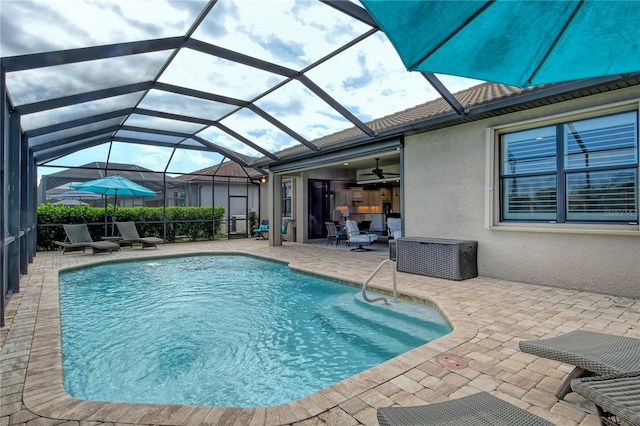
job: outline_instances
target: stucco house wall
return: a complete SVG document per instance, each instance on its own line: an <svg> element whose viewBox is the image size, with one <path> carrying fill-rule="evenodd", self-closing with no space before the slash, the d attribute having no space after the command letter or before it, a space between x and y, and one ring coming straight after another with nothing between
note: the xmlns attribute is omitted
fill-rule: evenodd
<svg viewBox="0 0 640 426"><path fill-rule="evenodd" d="M485 222L485 196L489 196L498 211L495 196L499 191L496 184L491 191L485 190L487 129L577 111L627 100L640 100L640 87L626 89L569 101L441 130L405 136L403 189L408 196L404 212L406 236L478 240L478 269L481 276L569 289L640 298L640 233L637 225L609 225L571 226L567 224L546 225L539 229L515 230L491 221L492 227ZM605 235L602 230L616 230L618 235Z"/></svg>

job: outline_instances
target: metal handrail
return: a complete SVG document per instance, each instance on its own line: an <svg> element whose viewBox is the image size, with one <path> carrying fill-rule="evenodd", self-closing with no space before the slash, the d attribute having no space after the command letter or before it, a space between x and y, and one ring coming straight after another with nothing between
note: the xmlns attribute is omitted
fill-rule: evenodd
<svg viewBox="0 0 640 426"><path fill-rule="evenodd" d="M386 305L390 305L387 299L383 296L371 299L366 295L366 289L368 284L379 271L385 263L390 263L392 267L393 285L393 302L398 303L397 295L396 280L396 261L389 259L384 259L376 268L364 282L362 288L362 295L364 300L370 303L382 300Z"/></svg>

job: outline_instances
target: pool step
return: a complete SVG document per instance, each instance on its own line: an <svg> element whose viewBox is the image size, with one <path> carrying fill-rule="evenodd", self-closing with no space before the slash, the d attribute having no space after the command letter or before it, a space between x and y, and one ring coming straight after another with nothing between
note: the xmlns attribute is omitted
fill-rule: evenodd
<svg viewBox="0 0 640 426"><path fill-rule="evenodd" d="M421 345L450 331L448 327L402 313L395 309L371 305L366 302L358 300L352 293L338 299L336 304L318 311L318 317L324 326L340 337L364 348L371 346L376 350L389 353L391 357L407 350Z"/></svg>

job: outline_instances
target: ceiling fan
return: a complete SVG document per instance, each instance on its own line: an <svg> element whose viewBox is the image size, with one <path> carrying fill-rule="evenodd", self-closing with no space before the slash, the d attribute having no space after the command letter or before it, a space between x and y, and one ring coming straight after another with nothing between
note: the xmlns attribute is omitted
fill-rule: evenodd
<svg viewBox="0 0 640 426"><path fill-rule="evenodd" d="M376 164L375 168L371 170L371 173L364 173L360 175L363 176L376 176L380 179L384 179L389 177L393 177L400 176L400 174L398 173L384 173L383 169L379 168L379 158L375 158Z"/></svg>

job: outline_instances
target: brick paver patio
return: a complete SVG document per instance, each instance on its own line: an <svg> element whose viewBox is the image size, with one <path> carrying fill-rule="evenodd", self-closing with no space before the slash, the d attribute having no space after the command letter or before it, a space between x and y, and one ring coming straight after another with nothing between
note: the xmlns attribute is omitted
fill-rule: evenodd
<svg viewBox="0 0 640 426"><path fill-rule="evenodd" d="M65 392L62 379L57 278L60 268L89 263L187 253L240 252L289 261L291 267L362 283L384 257L369 253L354 253L308 244L286 243L281 247L269 247L266 241L249 239L184 244L164 244L157 250L126 249L113 255L51 252L38 253L27 275L21 277L21 292L13 295L7 307L6 325L0 331L1 353L0 426L21 424L36 425L152 424L167 425L200 424L225 425L377 425L376 412L377 407L419 405L452 399L480 391L486 391L560 425L596 426L599 422L595 416L586 412L593 407L573 392L560 402L553 395L563 377L571 370L571 366L519 352L518 341L555 336L578 328L640 338L640 300L481 278L456 282L398 272L398 289L402 294L436 304L454 327L452 333L303 399L279 406L255 409L148 404L106 403L74 399ZM391 287L391 271L384 267L370 286L388 291ZM464 368L441 366L436 359L444 354L461 357L469 365Z"/></svg>

